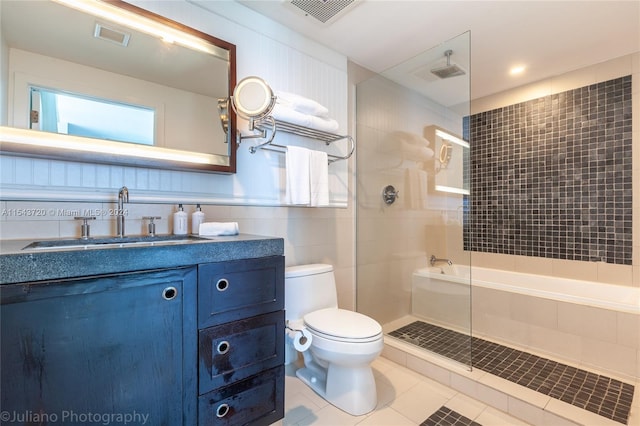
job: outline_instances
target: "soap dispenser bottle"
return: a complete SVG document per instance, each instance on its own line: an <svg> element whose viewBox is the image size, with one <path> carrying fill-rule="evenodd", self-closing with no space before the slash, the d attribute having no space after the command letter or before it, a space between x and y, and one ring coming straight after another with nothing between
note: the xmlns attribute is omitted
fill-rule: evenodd
<svg viewBox="0 0 640 426"><path fill-rule="evenodd" d="M184 212L183 205L179 203L178 207L178 211L175 212L173 218L173 233L176 235L186 235L188 231L187 220L187 216L188 217L186 212Z"/></svg>
<svg viewBox="0 0 640 426"><path fill-rule="evenodd" d="M205 215L202 211L200 204L197 204L196 210L192 213L192 234L199 234L199 230L200 224L204 222L205 216Z"/></svg>

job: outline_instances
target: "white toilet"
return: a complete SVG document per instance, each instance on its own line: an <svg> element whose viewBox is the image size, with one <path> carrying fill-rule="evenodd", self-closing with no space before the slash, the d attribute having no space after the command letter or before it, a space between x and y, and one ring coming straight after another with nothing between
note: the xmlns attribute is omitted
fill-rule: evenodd
<svg viewBox="0 0 640 426"><path fill-rule="evenodd" d="M344 411L353 415L362 415L375 409L377 402L376 386L370 364L383 350L383 334L381 325L371 318L356 312L338 309L336 288L332 265L312 264L285 268L285 316L290 329L306 329L311 335L311 345L308 350L303 352L305 366L296 371L296 375L327 401ZM291 339L287 339L287 363L298 357L291 343Z"/></svg>

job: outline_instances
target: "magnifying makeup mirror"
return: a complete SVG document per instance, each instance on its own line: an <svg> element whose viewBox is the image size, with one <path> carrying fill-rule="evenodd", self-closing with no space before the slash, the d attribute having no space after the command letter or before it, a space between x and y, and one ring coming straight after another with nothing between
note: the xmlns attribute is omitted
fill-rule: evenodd
<svg viewBox="0 0 640 426"><path fill-rule="evenodd" d="M276 97L268 84L263 79L253 76L242 79L236 86L233 92L232 100L232 104L235 110L241 117L251 120L259 120L267 116L272 110L276 102Z"/></svg>
<svg viewBox="0 0 640 426"><path fill-rule="evenodd" d="M258 77L252 76L241 80L236 86L231 97L231 104L237 115L249 121L249 131L259 131L258 134L243 135L238 131L236 140L238 147L243 139L254 138L267 138L267 132L265 128L257 129L256 123L260 124L269 123L271 126L271 136L264 144L270 143L274 138L276 130L276 122L270 114L274 107L277 99L269 85L262 79ZM255 147L251 147L250 152L255 153Z"/></svg>
<svg viewBox="0 0 640 426"><path fill-rule="evenodd" d="M451 156L453 148L452 145L444 141L443 142L440 149L439 156L439 161L441 165L441 168L446 168L451 160Z"/></svg>

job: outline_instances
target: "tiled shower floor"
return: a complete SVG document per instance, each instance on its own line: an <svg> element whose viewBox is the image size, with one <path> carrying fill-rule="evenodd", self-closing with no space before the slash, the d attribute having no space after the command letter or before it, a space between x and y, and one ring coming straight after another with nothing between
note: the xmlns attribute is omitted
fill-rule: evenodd
<svg viewBox="0 0 640 426"><path fill-rule="evenodd" d="M388 333L391 336L468 365L470 352L473 367L518 384L620 423L627 424L633 398L634 386L602 375L597 374L479 338L473 337L421 321L416 321Z"/></svg>

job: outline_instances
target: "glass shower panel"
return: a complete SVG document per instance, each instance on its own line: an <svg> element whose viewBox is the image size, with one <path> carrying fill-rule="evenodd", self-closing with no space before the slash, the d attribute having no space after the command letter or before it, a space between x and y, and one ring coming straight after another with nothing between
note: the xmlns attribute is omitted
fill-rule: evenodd
<svg viewBox="0 0 640 426"><path fill-rule="evenodd" d="M470 365L471 317L470 252L463 250L463 225L469 193L469 143L465 129L469 114L470 34L465 33L390 69L358 83L356 87L356 115L358 142L357 167L357 223L356 234L357 278L357 310L376 319L384 326L387 343L401 347L408 345ZM396 193L397 197L389 197L389 191Z"/></svg>

